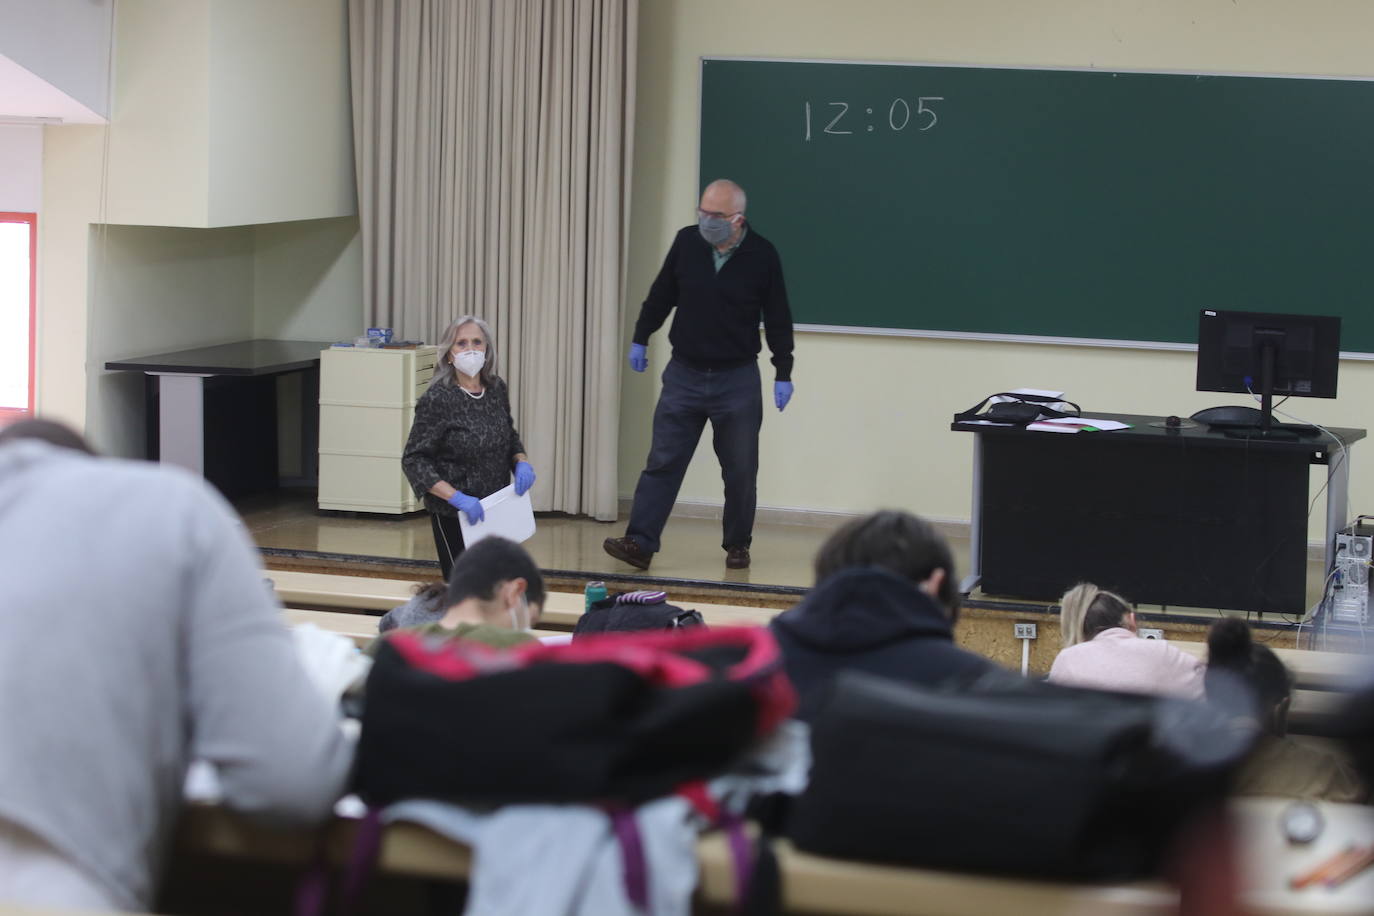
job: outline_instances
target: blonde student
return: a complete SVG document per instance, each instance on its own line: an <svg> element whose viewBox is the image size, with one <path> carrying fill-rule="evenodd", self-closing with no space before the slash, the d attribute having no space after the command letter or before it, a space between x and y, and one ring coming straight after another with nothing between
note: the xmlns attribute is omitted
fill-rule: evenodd
<svg viewBox="0 0 1374 916"><path fill-rule="evenodd" d="M1080 583L1061 598L1061 627L1064 647L1054 661L1049 676L1051 682L1063 685L1125 692L1198 698L1202 696L1204 664L1162 640L1139 639L1134 611L1123 597L1088 583Z"/></svg>

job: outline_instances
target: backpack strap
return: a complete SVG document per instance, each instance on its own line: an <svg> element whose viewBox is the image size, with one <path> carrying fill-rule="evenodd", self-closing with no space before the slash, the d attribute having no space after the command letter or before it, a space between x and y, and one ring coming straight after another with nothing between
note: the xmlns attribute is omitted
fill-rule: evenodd
<svg viewBox="0 0 1374 916"><path fill-rule="evenodd" d="M642 837L635 816L634 808L615 807L607 811L621 851L626 897L639 912L647 912L649 903L647 866Z"/></svg>
<svg viewBox="0 0 1374 916"><path fill-rule="evenodd" d="M750 851L750 844L744 829L744 820L713 798L704 782L697 781L680 786L677 793L691 804L711 825L721 828L725 832L731 855L736 895L736 911L747 912L747 904L751 895L752 874L756 866L756 862Z"/></svg>
<svg viewBox="0 0 1374 916"><path fill-rule="evenodd" d="M295 891L293 909L294 916L324 916L328 900L329 886L329 867L326 850L325 829L321 828L316 834L310 864L298 883Z"/></svg>
<svg viewBox="0 0 1374 916"><path fill-rule="evenodd" d="M1080 416L1082 412L1080 406L1064 398L1024 393L1008 392L999 392L988 396L972 407L954 415L954 422L964 422L980 418L980 413L994 398L1006 398L1018 402L1042 406L1041 412L1051 417ZM1051 409L1049 405L1061 403L1069 406L1074 409L1070 412Z"/></svg>

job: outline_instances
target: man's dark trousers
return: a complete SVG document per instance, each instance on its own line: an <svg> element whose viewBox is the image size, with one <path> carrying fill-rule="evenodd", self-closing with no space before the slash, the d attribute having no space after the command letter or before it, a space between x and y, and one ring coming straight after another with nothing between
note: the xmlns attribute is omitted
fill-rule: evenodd
<svg viewBox="0 0 1374 916"><path fill-rule="evenodd" d="M691 366L674 357L663 372L661 391L653 420L653 439L649 458L637 484L627 534L650 554L660 550L660 538L707 420L712 424L714 449L720 463L724 485L723 548L750 546L757 500L758 438L762 420L761 380L757 362L723 369Z"/></svg>

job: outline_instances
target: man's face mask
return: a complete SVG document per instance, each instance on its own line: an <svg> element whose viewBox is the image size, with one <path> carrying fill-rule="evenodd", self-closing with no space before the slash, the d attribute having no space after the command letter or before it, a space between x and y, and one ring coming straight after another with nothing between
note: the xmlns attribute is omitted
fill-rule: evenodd
<svg viewBox="0 0 1374 916"><path fill-rule="evenodd" d="M735 228L734 217L716 213L698 210L698 225L700 234L710 245L717 246L723 244L729 239Z"/></svg>

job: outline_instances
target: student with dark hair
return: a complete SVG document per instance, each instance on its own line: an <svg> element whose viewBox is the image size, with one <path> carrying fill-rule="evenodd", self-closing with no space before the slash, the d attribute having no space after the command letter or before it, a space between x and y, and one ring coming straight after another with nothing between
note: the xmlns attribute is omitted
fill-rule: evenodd
<svg viewBox="0 0 1374 916"><path fill-rule="evenodd" d="M809 720L816 711L825 688L840 670L857 670L911 683L933 685L953 680L972 680L998 668L993 662L954 646L953 631L958 609L954 564L948 544L928 522L906 512L887 509L850 522L831 534L814 560L816 585L800 604L774 618L771 628L781 648L788 675L799 693L798 719Z"/></svg>
<svg viewBox="0 0 1374 916"><path fill-rule="evenodd" d="M476 641L498 648L505 648L534 640L529 632L539 617L546 595L542 574L532 558L522 546L506 539L492 535L465 549L456 559L441 606L445 609L438 620L414 626L388 630L387 634L404 631ZM367 652L373 655L385 635L370 643Z"/></svg>
<svg viewBox="0 0 1374 916"><path fill-rule="evenodd" d="M1139 639L1134 611L1123 597L1088 583L1079 583L1061 598L1061 634L1064 647L1053 663L1048 680L1062 685L1133 693L1167 695L1197 698L1202 695L1203 663L1163 641Z"/></svg>
<svg viewBox="0 0 1374 916"><path fill-rule="evenodd" d="M1270 647L1254 642L1250 627L1244 621L1230 617L1213 623L1208 636L1209 663L1205 677L1206 694L1208 701L1257 722L1262 734L1236 779L1235 793L1242 795L1291 797L1344 802L1364 802L1368 794L1351 768L1335 755L1286 736L1286 720L1292 694L1292 676Z"/></svg>

